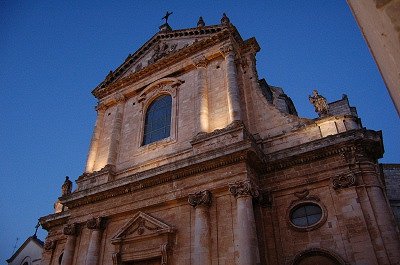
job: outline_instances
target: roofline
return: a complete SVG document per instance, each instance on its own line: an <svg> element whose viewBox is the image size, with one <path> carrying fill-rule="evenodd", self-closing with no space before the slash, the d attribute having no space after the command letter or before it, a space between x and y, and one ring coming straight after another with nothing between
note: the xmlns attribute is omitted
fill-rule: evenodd
<svg viewBox="0 0 400 265"><path fill-rule="evenodd" d="M13 261L16 257L29 242L30 241L32 240L35 243L40 247L43 248L44 244L44 242L39 239L38 239L36 235L35 235L28 237L24 242L10 258L5 261L8 263L9 263Z"/></svg>
<svg viewBox="0 0 400 265"><path fill-rule="evenodd" d="M95 97L99 99L109 94L103 90L109 86L112 86L119 81L127 78L120 78L138 58L151 47L157 41L161 39L165 39L182 36L190 36L212 34L211 38L215 36L214 33L230 32L233 37L236 41L244 43L242 38L236 28L233 24L229 23L228 25L224 25L220 24L201 27L192 28L168 31L161 31L157 33L132 55L129 55L125 60L115 71L110 71L110 77L109 82L103 81L97 86L93 89L92 93ZM148 66L137 72L131 74L129 77L138 73L143 73L150 67L156 64L164 58ZM252 38L246 41L256 45L256 51L259 51L259 47L257 42ZM192 45L180 50L172 54L176 54L183 50L189 49Z"/></svg>

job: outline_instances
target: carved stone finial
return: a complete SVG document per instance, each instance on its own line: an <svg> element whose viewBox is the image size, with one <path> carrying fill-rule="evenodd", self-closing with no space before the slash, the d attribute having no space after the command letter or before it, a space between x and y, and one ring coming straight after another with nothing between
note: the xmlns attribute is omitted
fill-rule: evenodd
<svg viewBox="0 0 400 265"><path fill-rule="evenodd" d="M189 194L188 201L189 204L194 207L201 206L201 205L206 206L210 206L212 201L212 195L210 191L208 190L203 190L205 191L200 191L195 193Z"/></svg>
<svg viewBox="0 0 400 265"><path fill-rule="evenodd" d="M77 233L77 227L75 223L71 223L73 224L68 224L65 226L64 226L63 230L63 234L66 235L76 235Z"/></svg>
<svg viewBox="0 0 400 265"><path fill-rule="evenodd" d="M229 185L229 190L236 198L244 196L250 196L254 198L256 198L259 196L259 192L255 185L253 184L248 180L243 180L245 181L238 181Z"/></svg>
<svg viewBox="0 0 400 265"><path fill-rule="evenodd" d="M317 112L320 118L321 117L326 116L328 113L328 106L326 98L320 95L319 95L317 90L313 90L313 95L308 97L311 104L313 104L315 108L315 112Z"/></svg>
<svg viewBox="0 0 400 265"><path fill-rule="evenodd" d="M68 176L66 176L65 180L62 186L62 196L65 196L71 194L72 190L72 182L70 181Z"/></svg>
<svg viewBox="0 0 400 265"><path fill-rule="evenodd" d="M200 16L198 21L197 24L198 29L200 27L204 27L205 25L205 23L202 17L203 16Z"/></svg>
<svg viewBox="0 0 400 265"><path fill-rule="evenodd" d="M228 25L230 22L230 20L225 13L223 13L223 17L221 19L221 24L224 25Z"/></svg>
<svg viewBox="0 0 400 265"><path fill-rule="evenodd" d="M86 222L86 225L88 229L99 230L103 230L105 228L105 224L106 220L104 217L100 217L94 218L94 217L90 219Z"/></svg>

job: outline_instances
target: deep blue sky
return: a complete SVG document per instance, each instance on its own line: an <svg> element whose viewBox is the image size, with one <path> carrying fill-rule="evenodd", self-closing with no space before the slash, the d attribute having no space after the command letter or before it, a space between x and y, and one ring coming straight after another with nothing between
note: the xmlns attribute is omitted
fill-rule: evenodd
<svg viewBox="0 0 400 265"><path fill-rule="evenodd" d="M340 99L343 93L348 94L351 105L356 106L366 128L383 131L386 154L382 162L399 162L398 151L400 147L398 135L400 126L398 117L379 73L365 42L345 1L331 1L309 0L305 1L86 1L0 1L0 82L1 90L0 105L3 110L0 114L0 213L0 261L11 256L16 238L20 238L18 245L34 232L34 227L39 217L53 212L54 202L60 194L60 187L67 174L74 181L83 171L96 114L94 108L97 100L89 93L105 77L108 72L121 64L128 54L132 53L157 32L166 11L174 11L169 21L174 29L195 27L199 16L203 16L207 25L220 23L221 14L225 11L244 39L255 36L262 48L257 57L259 76L266 79L270 84L282 87L293 100L301 117L316 118L312 105L308 101L308 96L315 88L330 101ZM38 236L44 240L45 233L42 229Z"/></svg>

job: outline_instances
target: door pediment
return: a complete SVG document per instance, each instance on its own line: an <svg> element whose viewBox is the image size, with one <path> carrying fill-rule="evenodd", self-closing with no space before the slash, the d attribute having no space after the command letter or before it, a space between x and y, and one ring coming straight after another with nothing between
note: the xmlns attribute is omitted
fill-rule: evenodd
<svg viewBox="0 0 400 265"><path fill-rule="evenodd" d="M172 237L175 232L175 229L167 224L149 215L142 212L139 212L119 230L111 240L111 242L115 247L115 251L113 255L114 265L120 264L123 262L132 262L142 260L153 259L159 257L162 265L167 265L168 253L171 249L172 243L173 242Z"/></svg>

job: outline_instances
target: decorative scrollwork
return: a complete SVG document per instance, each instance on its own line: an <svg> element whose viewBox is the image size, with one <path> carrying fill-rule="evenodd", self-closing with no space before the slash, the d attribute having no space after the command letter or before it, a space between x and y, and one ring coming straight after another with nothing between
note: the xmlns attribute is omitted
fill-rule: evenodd
<svg viewBox="0 0 400 265"><path fill-rule="evenodd" d="M344 175L340 175L333 177L332 182L334 190L335 189L346 188L352 186L354 186L356 181L356 178L354 174L350 173L351 174Z"/></svg>
<svg viewBox="0 0 400 265"><path fill-rule="evenodd" d="M191 206L195 207L203 205L206 206L210 206L212 201L212 195L210 191L208 190L204 190L191 194L189 194L188 202Z"/></svg>

